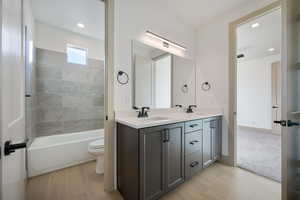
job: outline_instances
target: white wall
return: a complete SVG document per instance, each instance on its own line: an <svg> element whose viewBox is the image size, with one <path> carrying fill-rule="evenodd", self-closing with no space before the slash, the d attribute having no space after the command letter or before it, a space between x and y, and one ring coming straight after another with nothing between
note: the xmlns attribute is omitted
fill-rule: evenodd
<svg viewBox="0 0 300 200"><path fill-rule="evenodd" d="M146 30L149 30L181 44L188 48L187 57L195 58L196 34L194 30L180 21L175 15L173 11L168 10L168 8L160 5L158 1L140 0L131 0L127 1L121 0L116 0L116 27L115 54L116 58L115 63L115 76L118 70L122 70L131 75L131 40L140 40ZM125 86L119 85L116 81L115 88L115 110L124 110L131 109L132 99L132 85L131 83Z"/></svg>
<svg viewBox="0 0 300 200"><path fill-rule="evenodd" d="M104 48L105 46L104 41L97 39L92 38L69 31L52 26L36 21L36 41L35 43L37 48L41 48L55 51L59 52L66 53L66 48L67 44L72 44L81 47L88 48L88 57L93 59L104 60L105 58Z"/></svg>
<svg viewBox="0 0 300 200"><path fill-rule="evenodd" d="M173 81L172 85L173 99L173 105L177 105L177 104L185 106L195 104L195 77L196 79L195 72L195 63L193 60L189 59L182 58L177 56L173 56ZM188 90L185 94L182 90L182 88L186 83L188 86Z"/></svg>
<svg viewBox="0 0 300 200"><path fill-rule="evenodd" d="M230 23L254 11L267 5L276 0L253 0L239 8L237 8L226 15L217 18L200 27L199 26L197 37L197 85L197 105L201 108L218 108L223 109L224 113L223 121L222 150L223 155L228 155L228 112L229 106L228 101L229 95L229 79L228 81L229 73L229 23ZM211 90L207 92L202 91L200 85L206 81L210 82L212 86Z"/></svg>
<svg viewBox="0 0 300 200"><path fill-rule="evenodd" d="M238 62L237 69L237 124L240 125L250 127L266 129L272 129L272 87L271 65L275 62L281 60L280 55L273 55L265 57L256 59L242 61Z"/></svg>

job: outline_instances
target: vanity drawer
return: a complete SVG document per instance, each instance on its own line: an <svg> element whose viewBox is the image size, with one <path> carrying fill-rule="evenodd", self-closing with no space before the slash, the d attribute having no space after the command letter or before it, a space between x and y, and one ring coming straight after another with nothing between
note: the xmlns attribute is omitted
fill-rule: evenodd
<svg viewBox="0 0 300 200"><path fill-rule="evenodd" d="M186 157L185 168L185 178L188 179L195 175L197 173L201 171L202 169L202 151L200 151L193 153Z"/></svg>
<svg viewBox="0 0 300 200"><path fill-rule="evenodd" d="M203 124L202 120L193 120L195 121L191 121L185 122L185 132L191 132L195 131L200 130L203 128Z"/></svg>
<svg viewBox="0 0 300 200"><path fill-rule="evenodd" d="M201 130L197 130L199 131L192 132L185 134L185 154L188 155L197 151L203 150L202 149L202 139L203 131Z"/></svg>

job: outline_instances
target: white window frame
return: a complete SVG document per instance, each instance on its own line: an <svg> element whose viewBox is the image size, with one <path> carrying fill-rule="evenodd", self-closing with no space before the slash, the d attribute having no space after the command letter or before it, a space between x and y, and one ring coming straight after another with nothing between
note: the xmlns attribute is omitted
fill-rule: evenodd
<svg viewBox="0 0 300 200"><path fill-rule="evenodd" d="M88 48L86 48L79 46L71 44L68 43L66 46L67 62L67 63L74 64L82 65L87 66L88 64ZM85 64L78 63L72 62L69 61L68 49L71 48L81 50L86 52Z"/></svg>

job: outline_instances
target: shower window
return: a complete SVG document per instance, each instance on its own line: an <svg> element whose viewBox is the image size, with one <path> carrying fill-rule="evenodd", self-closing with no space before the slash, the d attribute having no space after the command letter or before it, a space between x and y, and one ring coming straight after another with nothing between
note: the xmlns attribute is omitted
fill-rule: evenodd
<svg viewBox="0 0 300 200"><path fill-rule="evenodd" d="M77 47L73 45L68 44L67 47L67 59L68 63L78 64L83 65L87 65L87 49L83 48Z"/></svg>

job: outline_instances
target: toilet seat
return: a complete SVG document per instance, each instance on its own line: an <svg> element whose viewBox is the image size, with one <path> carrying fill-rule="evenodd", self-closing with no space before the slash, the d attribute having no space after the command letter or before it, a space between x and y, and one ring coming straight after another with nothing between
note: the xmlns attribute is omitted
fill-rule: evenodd
<svg viewBox="0 0 300 200"><path fill-rule="evenodd" d="M104 140L102 139L98 140L97 140L90 143L89 146L90 149L103 149L104 147Z"/></svg>

